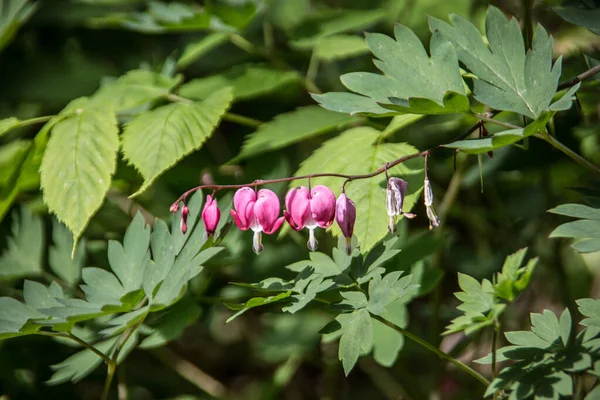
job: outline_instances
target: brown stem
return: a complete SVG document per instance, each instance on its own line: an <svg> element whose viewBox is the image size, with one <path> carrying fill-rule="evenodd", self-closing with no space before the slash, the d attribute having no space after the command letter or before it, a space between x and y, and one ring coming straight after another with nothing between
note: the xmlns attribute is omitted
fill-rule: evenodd
<svg viewBox="0 0 600 400"><path fill-rule="evenodd" d="M561 83L558 85L557 89L560 90L571 87L582 81L587 79L598 73L600 73L600 65L597 65L580 74L572 79Z"/></svg>

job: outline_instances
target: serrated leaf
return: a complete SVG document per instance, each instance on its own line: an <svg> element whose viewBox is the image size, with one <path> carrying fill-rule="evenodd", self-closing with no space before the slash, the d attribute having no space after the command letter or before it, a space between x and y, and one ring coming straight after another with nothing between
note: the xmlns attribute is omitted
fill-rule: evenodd
<svg viewBox="0 0 600 400"><path fill-rule="evenodd" d="M581 325L591 327L600 328L600 300L596 299L580 299L575 301L579 308L579 312L586 317L580 323Z"/></svg>
<svg viewBox="0 0 600 400"><path fill-rule="evenodd" d="M11 117L0 120L0 137L4 135L6 133L15 128L19 125L20 120L14 117Z"/></svg>
<svg viewBox="0 0 600 400"><path fill-rule="evenodd" d="M315 299L318 293L325 291L334 285L333 281L329 279L325 279L325 275L314 273L305 279L306 283L301 280L297 281L292 291L298 293L291 296L292 301L293 301L291 305L283 307L282 311L293 314L308 305L311 301Z"/></svg>
<svg viewBox="0 0 600 400"><path fill-rule="evenodd" d="M98 91L89 99L94 103L109 103L116 112L121 112L136 108L156 99L168 94L170 90L180 83L182 79L181 75L173 77L169 77L153 72L145 70L132 70L121 76L117 79L102 85Z"/></svg>
<svg viewBox="0 0 600 400"><path fill-rule="evenodd" d="M373 329L373 357L376 362L385 367L391 367L395 362L404 344L404 336L400 333L392 328L377 320L372 319ZM406 328L408 324L408 314L406 308L405 300L399 299L386 306L386 310L381 316L387 320L402 328Z"/></svg>
<svg viewBox="0 0 600 400"><path fill-rule="evenodd" d="M524 139L524 129L518 128L499 132L491 136L482 138L461 140L443 145L442 147L458 149L462 152L469 154L482 154L517 142Z"/></svg>
<svg viewBox="0 0 600 400"><path fill-rule="evenodd" d="M139 115L126 125L123 134L122 150L126 159L144 176L144 184L133 196L140 194L148 188L158 176L171 167L184 156L201 147L212 133L222 117L229 107L232 99L232 93L228 87L213 94L202 103L176 103L160 107L150 112Z"/></svg>
<svg viewBox="0 0 600 400"><path fill-rule="evenodd" d="M557 317L552 311L544 310L542 314L536 313L530 313L532 326L531 331L550 344L556 342L561 336L561 326ZM568 317L570 320L570 315Z"/></svg>
<svg viewBox="0 0 600 400"><path fill-rule="evenodd" d="M348 130L336 137L327 141L302 163L295 175L302 175L326 171L334 173L349 174L362 174L369 173L400 157L419 152L407 143L387 143L375 144L381 132L367 127L361 127ZM346 195L355 202L357 213L357 217L354 232L360 246L361 252L366 253L387 234L388 218L385 208L385 175L381 175L369 179L352 181L346 187ZM423 182L422 164L420 160L410 160L388 170L390 176L400 176L409 183L403 208L407 213L413 206L420 193ZM330 187L338 196L343 180L337 178L328 177L311 179L313 185L321 184ZM334 225L331 232L336 236L342 234L338 226Z"/></svg>
<svg viewBox="0 0 600 400"><path fill-rule="evenodd" d="M474 95L477 100L495 109L513 111L535 119L548 108L556 91L561 71L561 63L560 59L552 66L552 54L553 40L540 25L536 26L531 50L526 54L520 27L515 18L508 20L499 9L489 6L486 19L486 33L489 48L473 24L463 17L452 14L450 18L452 25L431 17L429 19L430 30L441 34L453 43L459 60L478 78L474 80Z"/></svg>
<svg viewBox="0 0 600 400"><path fill-rule="evenodd" d="M143 307L120 315L106 322L110 327L104 329L99 332L99 334L105 337L109 337L125 332L129 328L137 324L141 324L148 314L149 310L149 306L147 305Z"/></svg>
<svg viewBox="0 0 600 400"><path fill-rule="evenodd" d="M366 35L368 45L373 54L379 59L374 59L375 65L386 75L380 75L367 72L353 72L341 76L342 83L350 90L372 100L359 99L354 95L341 96L337 94L312 95L323 107L334 110L346 108L356 112L384 114L381 108L395 110L403 113L426 114L441 114L468 111L470 107L459 70L455 51L451 44L441 38L439 34L434 33L431 40L431 59L427 54L417 36L407 27L397 24L394 29L395 40L383 34L371 33ZM361 110L356 107L361 104L369 107ZM344 100L351 102L347 105L343 104Z"/></svg>
<svg viewBox="0 0 600 400"><path fill-rule="evenodd" d="M367 43L363 37L352 35L333 35L324 37L318 41L314 49L314 56L321 60L330 62L355 56L367 53L369 50Z"/></svg>
<svg viewBox="0 0 600 400"><path fill-rule="evenodd" d="M70 285L73 286L79 282L86 255L86 243L85 239L79 240L74 253L74 257L72 257L73 241L73 237L66 226L56 220L53 220L52 231L53 244L49 250L49 261L50 267L55 274Z"/></svg>
<svg viewBox="0 0 600 400"><path fill-rule="evenodd" d="M189 43L185 48L180 58L178 59L176 64L178 68L185 68L196 61L206 53L212 50L222 44L228 42L229 35L223 33L217 32L208 35L197 41Z"/></svg>
<svg viewBox="0 0 600 400"><path fill-rule="evenodd" d="M242 304L238 304L226 303L225 305L229 308L233 310L239 310L229 317L226 321L227 324L244 313L250 309L257 307L274 303L287 298L291 296L292 292L290 291L286 291L274 296L264 297L257 297L253 298Z"/></svg>
<svg viewBox="0 0 600 400"><path fill-rule="evenodd" d="M381 107L376 100L370 97L360 95L352 93L340 92L330 92L322 94L315 94L311 93L311 97L323 108L341 113L347 113L351 115L360 114L365 114L383 117L384 116L396 115L397 112Z"/></svg>
<svg viewBox="0 0 600 400"><path fill-rule="evenodd" d="M26 280L25 279L23 287L23 297L26 305L36 310L45 309L62 305L57 301L57 298L63 298L64 296L62 289L55 281L48 288L38 282Z"/></svg>
<svg viewBox="0 0 600 400"><path fill-rule="evenodd" d="M111 268L127 293L141 288L144 275L145 268L150 256L148 249L150 242L150 227L146 225L144 218L139 211L128 227L123 240L123 245L117 241L111 240L108 243L108 258Z"/></svg>
<svg viewBox="0 0 600 400"><path fill-rule="evenodd" d="M368 311L376 315L383 315L387 309L386 307L397 300L402 300L407 301L409 296L418 292L418 285L411 285L412 275L408 275L401 278L402 271L396 271L388 274L382 277L376 274L369 283L368 291L369 295L369 299L367 307Z"/></svg>
<svg viewBox="0 0 600 400"><path fill-rule="evenodd" d="M253 133L248 136L241 150L240 154L230 162L234 162L288 146L295 143L326 133L352 121L353 120L350 116L326 110L318 106L307 106L299 108L294 111L278 115L271 121L264 123Z"/></svg>
<svg viewBox="0 0 600 400"><path fill-rule="evenodd" d="M560 237L579 238L600 238L600 220L579 220L560 225L550 234L550 238Z"/></svg>
<svg viewBox="0 0 600 400"><path fill-rule="evenodd" d="M600 209L591 207L585 205L579 204L564 204L548 210L548 212L556 214L568 216L577 218L588 219L600 220Z"/></svg>
<svg viewBox="0 0 600 400"><path fill-rule="evenodd" d="M357 291L345 291L340 293L343 299L339 304L342 305L346 305L351 307L357 310L364 308L368 305L368 300L365 294L361 292Z"/></svg>
<svg viewBox="0 0 600 400"><path fill-rule="evenodd" d="M116 160L119 143L116 117L112 109L104 105L90 105L86 100L76 99L67 108L76 107L75 114L64 119L54 126L41 165L41 184L44 201L52 213L72 231L76 243L91 218L100 207L111 183L112 176L116 168Z"/></svg>
<svg viewBox="0 0 600 400"><path fill-rule="evenodd" d="M31 319L45 318L47 317L29 306L22 303L15 299L7 297L0 297L0 340L3 339L35 333L41 327L27 323Z"/></svg>
<svg viewBox="0 0 600 400"><path fill-rule="evenodd" d="M566 110L570 108L576 99L575 93L580 87L581 83L579 82L568 89L566 93L559 99L550 105L549 109L552 111L557 111Z"/></svg>
<svg viewBox="0 0 600 400"><path fill-rule="evenodd" d="M0 50L10 43L20 27L22 25L32 16L37 9L39 5L37 2L32 2L28 0L6 0L0 9Z"/></svg>
<svg viewBox="0 0 600 400"><path fill-rule="evenodd" d="M289 43L294 48L300 50L307 50L316 46L320 40L328 36L338 34L344 32L361 30L383 18L385 15L385 10L327 10L314 14L314 17L308 19L300 24L290 33L293 39Z"/></svg>
<svg viewBox="0 0 600 400"><path fill-rule="evenodd" d="M38 275L42 273L42 262L44 243L44 234L42 221L40 217L32 214L27 208L23 206L18 213L17 209L13 212L11 230L12 236L8 238L8 243L7 248L0 257L0 279L14 279L25 276Z"/></svg>
<svg viewBox="0 0 600 400"><path fill-rule="evenodd" d="M350 318L342 325L342 335L340 339L338 354L339 358L342 362L344 372L346 376L350 373L357 361L359 356L363 354L367 354L371 349L373 344L373 331L371 319L367 310L363 308L355 311L350 314Z"/></svg>
<svg viewBox="0 0 600 400"><path fill-rule="evenodd" d="M70 380L75 383L86 377L102 363L102 358L87 348L74 354L58 364L50 367L55 371L51 378L46 382L50 385L56 385ZM109 354L119 340L119 337L115 337L93 345L99 351L105 354Z"/></svg>
<svg viewBox="0 0 600 400"><path fill-rule="evenodd" d="M228 86L232 88L233 92L233 101L242 101L269 94L287 86L299 83L299 78L297 73L292 71L281 71L258 64L246 64L236 66L226 73L195 79L181 86L179 90L179 94L185 97L196 99L206 99L217 90Z"/></svg>
<svg viewBox="0 0 600 400"><path fill-rule="evenodd" d="M600 35L600 7L595 8L583 7L554 7L553 10L564 19L573 24L586 27L593 32Z"/></svg>

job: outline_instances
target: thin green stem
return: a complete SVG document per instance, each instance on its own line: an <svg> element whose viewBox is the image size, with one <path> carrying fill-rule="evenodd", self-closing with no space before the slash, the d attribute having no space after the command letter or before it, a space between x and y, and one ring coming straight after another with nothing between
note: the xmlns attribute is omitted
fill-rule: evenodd
<svg viewBox="0 0 600 400"><path fill-rule="evenodd" d="M3 131L3 133L19 128L46 122L55 116L56 115L48 115L50 116L45 116L37 117L19 121L13 126L9 127L6 131Z"/></svg>
<svg viewBox="0 0 600 400"><path fill-rule="evenodd" d="M523 4L524 18L523 25L524 23L524 35L526 43L526 48L531 50L533 39L534 30L533 11L533 6L534 0L524 0L522 4Z"/></svg>
<svg viewBox="0 0 600 400"><path fill-rule="evenodd" d="M223 120L224 120L246 126L256 128L263 124L263 122L252 118L237 114L233 113L227 113L223 116Z"/></svg>
<svg viewBox="0 0 600 400"><path fill-rule="evenodd" d="M535 137L539 138L547 142L555 148L559 150L575 161L577 163L591 172L599 176L600 176L600 168L587 160L569 148L559 141L554 137L550 135L547 132L535 134Z"/></svg>
<svg viewBox="0 0 600 400"><path fill-rule="evenodd" d="M464 371L476 379L486 387L490 386L490 381L473 369L459 360L456 359L427 342L418 336L379 316L371 313L371 317L381 322L391 328L397 331L406 337L422 346L436 354L440 358L452 363L460 369Z"/></svg>
<svg viewBox="0 0 600 400"><path fill-rule="evenodd" d="M497 374L497 342L500 330L500 322L495 320L492 339L492 374L494 379L496 378ZM493 396L493 400L497 400L499 392L495 391Z"/></svg>
<svg viewBox="0 0 600 400"><path fill-rule="evenodd" d="M116 370L116 364L111 361L107 366L107 375L104 386L102 394L101 400L108 400L110 392L112 381L114 377Z"/></svg>
<svg viewBox="0 0 600 400"><path fill-rule="evenodd" d="M252 118L237 114L233 113L225 113L223 117L224 120L255 128L261 125L263 122ZM166 94L166 99L172 102L178 102L186 104L189 104L193 102L193 100L172 93Z"/></svg>
<svg viewBox="0 0 600 400"><path fill-rule="evenodd" d="M316 78L318 72L319 62L319 57L318 59L316 50L313 50L313 51L310 58L309 64L306 75L306 81L314 81Z"/></svg>
<svg viewBox="0 0 600 400"><path fill-rule="evenodd" d="M230 39L231 43L250 54L258 55L267 59L280 69L295 72L303 82L306 89L310 92L319 94L322 93L321 91L312 79L305 77L296 70L284 60L278 57L266 49L259 46L249 41L240 35L235 33L230 35Z"/></svg>
<svg viewBox="0 0 600 400"><path fill-rule="evenodd" d="M88 349L97 355L102 358L105 363L109 363L111 360L109 357L97 349L92 345L88 343L82 339L72 334L73 333L56 332L38 331L37 334L45 336L67 338L72 340L76 342L82 346Z"/></svg>

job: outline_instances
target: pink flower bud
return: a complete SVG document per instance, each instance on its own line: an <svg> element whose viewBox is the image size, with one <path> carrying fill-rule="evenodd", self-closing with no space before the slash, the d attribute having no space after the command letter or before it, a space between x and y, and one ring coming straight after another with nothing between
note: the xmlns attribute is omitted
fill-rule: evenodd
<svg viewBox="0 0 600 400"><path fill-rule="evenodd" d="M182 208L180 220L180 228L182 233L185 234L187 231L187 219L189 215L189 209L187 205L184 205Z"/></svg>
<svg viewBox="0 0 600 400"><path fill-rule="evenodd" d="M327 228L332 224L334 219L336 206L336 200L332 190L322 185L317 185L309 192L308 188L303 186L296 188L290 190L286 196L286 209L284 213L285 218L293 229L298 231L306 227L309 231L309 235L308 248L312 251L316 250L318 245L314 235L314 230L316 227Z"/></svg>
<svg viewBox="0 0 600 400"><path fill-rule="evenodd" d="M220 219L220 211L218 207L217 202L211 195L208 195L203 210L202 214L202 218L204 222L206 233L208 236L213 235L216 229Z"/></svg>
<svg viewBox="0 0 600 400"><path fill-rule="evenodd" d="M280 227L284 220L284 217L279 217L280 211L280 202L277 196L273 191L266 189L259 190L258 193L249 187L243 187L236 192L233 199L234 207L231 211L231 215L239 228L244 231L250 229L254 232L253 245L253 249L258 255L263 249L261 241L261 231L271 235Z"/></svg>
<svg viewBox="0 0 600 400"><path fill-rule="evenodd" d="M170 212L172 213L176 213L179 209L179 201L178 201L174 203L170 206Z"/></svg>
<svg viewBox="0 0 600 400"><path fill-rule="evenodd" d="M356 216L356 208L354 202L347 197L343 192L338 198L336 204L336 220L346 240L346 251L349 256L352 252L351 243Z"/></svg>

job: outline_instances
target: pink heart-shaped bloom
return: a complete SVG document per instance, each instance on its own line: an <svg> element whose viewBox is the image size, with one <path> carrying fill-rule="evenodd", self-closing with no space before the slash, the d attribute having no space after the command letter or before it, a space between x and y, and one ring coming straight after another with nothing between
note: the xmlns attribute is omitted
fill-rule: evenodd
<svg viewBox="0 0 600 400"><path fill-rule="evenodd" d="M211 195L208 195L203 210L202 214L202 218L204 222L205 228L207 235L211 235L214 234L220 219L220 211L218 207L217 202Z"/></svg>

